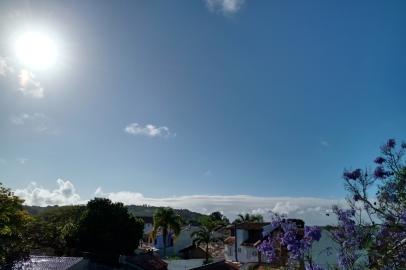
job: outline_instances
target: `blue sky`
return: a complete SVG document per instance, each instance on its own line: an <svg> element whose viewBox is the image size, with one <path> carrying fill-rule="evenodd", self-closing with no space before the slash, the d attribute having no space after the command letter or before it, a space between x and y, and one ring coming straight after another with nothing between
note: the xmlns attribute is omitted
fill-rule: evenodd
<svg viewBox="0 0 406 270"><path fill-rule="evenodd" d="M68 192L83 200L91 198L99 186L104 194L134 194L153 199L198 195L248 195L256 198L307 197L339 200L345 196L341 175L344 168L369 165L378 153L378 146L388 138L405 139L406 93L406 1L289 1L198 0L188 1L2 1L0 5L1 28L0 61L0 180L7 186L31 196L34 188L45 197L69 183ZM58 64L49 70L33 71L25 85L17 80L23 67L13 58L11 37L22 29L44 29L58 40L59 50Z"/></svg>

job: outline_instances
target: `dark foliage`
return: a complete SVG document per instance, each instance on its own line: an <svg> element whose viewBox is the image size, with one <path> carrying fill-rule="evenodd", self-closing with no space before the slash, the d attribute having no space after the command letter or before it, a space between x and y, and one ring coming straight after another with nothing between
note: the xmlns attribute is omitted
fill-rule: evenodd
<svg viewBox="0 0 406 270"><path fill-rule="evenodd" d="M121 203L113 203L108 199L100 198L96 198L88 202L86 209L79 223L77 236L79 249L84 252L88 252L99 260L106 259L105 263L116 263L119 255L131 255L138 246L143 233L143 221L134 217L128 213L127 208Z"/></svg>

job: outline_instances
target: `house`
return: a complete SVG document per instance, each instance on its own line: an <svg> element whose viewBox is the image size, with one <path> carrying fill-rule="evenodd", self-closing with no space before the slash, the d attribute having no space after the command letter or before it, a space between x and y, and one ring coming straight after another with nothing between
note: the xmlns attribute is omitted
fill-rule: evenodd
<svg viewBox="0 0 406 270"><path fill-rule="evenodd" d="M144 225L143 234L145 235L149 235L153 230L153 217L151 216L142 216L138 218L142 219L144 221Z"/></svg>
<svg viewBox="0 0 406 270"><path fill-rule="evenodd" d="M200 247L196 245L193 244L189 246L182 249L178 251L179 256L183 259L204 259L206 255L206 252Z"/></svg>
<svg viewBox="0 0 406 270"><path fill-rule="evenodd" d="M314 241L310 253L312 257L313 262L322 267L327 269L327 268L336 266L337 262L337 256L335 251L339 249L338 245L333 239L330 231L325 228L321 228L321 237L319 241ZM274 235L283 229L279 227L273 228L271 224L263 227L263 239ZM294 222L299 229L299 233L300 232L304 234L304 221L297 219L287 219L286 222ZM286 248L280 246L280 260L277 264L286 262L288 255ZM262 254L261 261L265 263L266 259ZM263 240L256 242L255 246L258 246Z"/></svg>
<svg viewBox="0 0 406 270"><path fill-rule="evenodd" d="M193 239L192 235L195 231L199 230L200 227L189 225L182 228L178 236L174 236L172 232L168 233L166 241L166 254L169 256L179 255L179 251L184 249L193 245ZM162 255L163 251L164 244L162 232L161 234L160 231L154 240L153 244L154 248L158 249L160 254Z"/></svg>
<svg viewBox="0 0 406 270"><path fill-rule="evenodd" d="M157 256L156 257L153 253L147 252L149 253L136 254L138 255L130 256L120 256L120 263L123 267L124 269L129 270L168 270L168 264Z"/></svg>
<svg viewBox="0 0 406 270"><path fill-rule="evenodd" d="M230 230L230 236L224 240L224 256L227 261L235 261L243 263L258 262L261 260L260 256L255 245L258 241L262 240L263 236L262 232L264 226L269 225L269 223L263 223L245 222L245 223L229 225L227 228Z"/></svg>

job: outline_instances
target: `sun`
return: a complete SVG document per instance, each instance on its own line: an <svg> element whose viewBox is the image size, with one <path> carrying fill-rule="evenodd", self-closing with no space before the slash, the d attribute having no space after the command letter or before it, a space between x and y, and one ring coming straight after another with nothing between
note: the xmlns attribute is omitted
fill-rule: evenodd
<svg viewBox="0 0 406 270"><path fill-rule="evenodd" d="M54 66L57 61L58 57L58 53L56 41L49 35L45 33L37 32L25 32L18 37L15 44L15 52L16 56L23 65L28 68L35 70L43 70L48 69Z"/></svg>

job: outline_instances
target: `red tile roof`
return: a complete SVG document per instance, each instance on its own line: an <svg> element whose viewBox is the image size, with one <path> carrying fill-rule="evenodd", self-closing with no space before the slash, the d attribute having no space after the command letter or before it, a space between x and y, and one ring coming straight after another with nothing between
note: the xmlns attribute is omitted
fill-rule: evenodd
<svg viewBox="0 0 406 270"><path fill-rule="evenodd" d="M133 265L142 269L149 270L167 270L168 263L167 265L167 263L156 256L152 255L154 254L144 253L146 254L135 255L137 256L126 257L125 262L131 266L132 265Z"/></svg>
<svg viewBox="0 0 406 270"><path fill-rule="evenodd" d="M235 238L234 236L230 236L228 237L224 240L224 244L231 245L233 245L235 242Z"/></svg>

